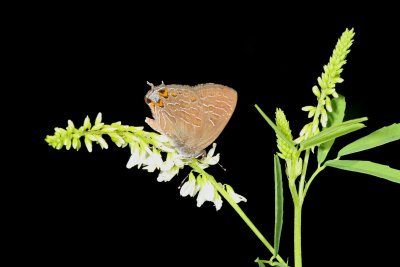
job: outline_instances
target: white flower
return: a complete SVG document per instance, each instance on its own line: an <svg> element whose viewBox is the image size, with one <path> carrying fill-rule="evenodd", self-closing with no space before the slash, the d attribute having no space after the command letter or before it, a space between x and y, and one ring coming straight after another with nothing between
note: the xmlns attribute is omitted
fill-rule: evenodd
<svg viewBox="0 0 400 267"><path fill-rule="evenodd" d="M197 207L200 207L206 201L213 202L216 208L217 212L222 206L223 201L217 190L214 187L207 179L200 175L196 179L192 171L189 175L189 180L184 183L180 189L180 195L184 197L190 195L188 196L194 197L198 192L197 201Z"/></svg>
<svg viewBox="0 0 400 267"><path fill-rule="evenodd" d="M312 106L306 106L301 108L303 109L301 110L308 112L308 118L310 118L314 116L316 109L316 107Z"/></svg>
<svg viewBox="0 0 400 267"><path fill-rule="evenodd" d="M167 136L155 133L152 133L151 136L153 140L157 140L159 142L166 143L170 141L170 140ZM171 150L173 150L172 148Z"/></svg>
<svg viewBox="0 0 400 267"><path fill-rule="evenodd" d="M312 92L315 93L313 94L319 98L321 93L320 92L319 88L317 87L319 86L313 86L312 88ZM319 76L318 78L318 82L320 85L321 80Z"/></svg>
<svg viewBox="0 0 400 267"><path fill-rule="evenodd" d="M238 203L242 201L245 202L247 202L247 199L244 197L234 192L233 188L230 186L226 184L225 183L225 188L228 193L236 203Z"/></svg>
<svg viewBox="0 0 400 267"><path fill-rule="evenodd" d="M179 167L175 166L174 165L171 169L167 170L161 170L157 178L157 181L160 182L166 182L171 180L179 171Z"/></svg>
<svg viewBox="0 0 400 267"><path fill-rule="evenodd" d="M179 168L183 168L185 164L184 163L181 156L179 155L181 154L173 153L173 155L172 159L175 165L179 167Z"/></svg>
<svg viewBox="0 0 400 267"><path fill-rule="evenodd" d="M199 207L206 201L213 201L215 195L214 194L215 190L213 185L207 180L200 185L200 187L201 187L197 197L197 207Z"/></svg>
<svg viewBox="0 0 400 267"><path fill-rule="evenodd" d="M170 140L167 136L154 133L150 133L150 137L155 141L155 146L166 152L173 152L176 150L172 148L170 146L171 141Z"/></svg>
<svg viewBox="0 0 400 267"><path fill-rule="evenodd" d="M138 144L135 144L131 149L132 153L130 158L126 166L127 168L131 168L137 165L139 169L142 164L145 159L146 155L146 151L144 151L141 149L140 149Z"/></svg>
<svg viewBox="0 0 400 267"><path fill-rule="evenodd" d="M173 153L167 153L167 155L166 159L163 163L161 167L162 172L163 171L171 169L174 166Z"/></svg>
<svg viewBox="0 0 400 267"><path fill-rule="evenodd" d="M199 185L197 185L195 176L194 176L192 172L189 175L189 179L183 184L180 190L180 195L184 197L189 195L189 196L193 197L197 194L200 189Z"/></svg>
<svg viewBox="0 0 400 267"><path fill-rule="evenodd" d="M181 158L180 155L174 152L168 152L167 155L166 159L162 165L161 168L161 170L168 170L172 168L174 166L176 166L180 168L183 168L185 164L184 163Z"/></svg>
<svg viewBox="0 0 400 267"><path fill-rule="evenodd" d="M221 196L217 193L219 192L215 191L215 196L213 201L214 203L214 205L217 211L221 209L222 205L223 202Z"/></svg>
<svg viewBox="0 0 400 267"><path fill-rule="evenodd" d="M326 96L326 108L328 112L332 112L333 111L332 106L331 100L330 100L329 96Z"/></svg>
<svg viewBox="0 0 400 267"><path fill-rule="evenodd" d="M162 165L163 163L162 158L160 153L157 149L153 148L153 150L145 160L144 164L147 165L142 169L147 169L148 172L154 172L155 169L159 169Z"/></svg>
<svg viewBox="0 0 400 267"><path fill-rule="evenodd" d="M208 167L210 165L214 165L218 163L220 158L220 154L219 153L214 156L213 157L216 147L216 143L213 143L212 148L208 151L207 156L199 161L199 164L202 169L204 169Z"/></svg>
<svg viewBox="0 0 400 267"><path fill-rule="evenodd" d="M246 202L247 200L246 198L234 192L231 186L227 185L223 185L220 183L217 184L217 188L208 180L207 176L200 174L196 178L192 172L191 172L187 181L181 186L180 191L180 195L184 197L189 196L194 197L197 193L197 207L201 207L207 200L213 203L217 211L221 209L223 202L222 198L218 191L219 190L226 190L233 200L237 203L242 202L240 201Z"/></svg>
<svg viewBox="0 0 400 267"><path fill-rule="evenodd" d="M216 143L213 143L212 147L208 152L206 158L205 157L204 162L210 165L214 165L218 163L220 158L219 155L219 153L214 156L213 157L216 147Z"/></svg>

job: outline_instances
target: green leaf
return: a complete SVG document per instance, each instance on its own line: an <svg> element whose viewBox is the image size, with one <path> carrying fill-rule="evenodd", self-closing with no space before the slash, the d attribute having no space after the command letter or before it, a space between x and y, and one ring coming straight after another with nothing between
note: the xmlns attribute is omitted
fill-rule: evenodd
<svg viewBox="0 0 400 267"><path fill-rule="evenodd" d="M257 263L258 263L258 267L265 267L267 266L263 263L266 263L271 266L284 267L290 267L287 264L278 262L277 261L269 260L270 261L266 260L262 260L258 258L254 261Z"/></svg>
<svg viewBox="0 0 400 267"><path fill-rule="evenodd" d="M370 149L390 142L396 141L400 139L400 123L396 123L389 126L384 127L375 131L370 134L359 139L349 144L343 148L339 151L338 156L342 156L362 151Z"/></svg>
<svg viewBox="0 0 400 267"><path fill-rule="evenodd" d="M333 111L328 113L328 127L334 126L339 124L343 122L344 115L346 106L345 97L340 95L339 96L338 98L332 98L331 103ZM333 139L329 141L321 144L318 148L318 153L317 155L318 163L320 166L325 159L326 159L327 155L331 148L333 144L335 139Z"/></svg>
<svg viewBox="0 0 400 267"><path fill-rule="evenodd" d="M258 267L266 267L264 263L261 261L263 260L261 260L258 258L254 261L258 263Z"/></svg>
<svg viewBox="0 0 400 267"><path fill-rule="evenodd" d="M372 175L381 178L400 184L400 170L394 169L388 166L369 161L351 160L330 160L324 163L326 164L324 165L340 169L356 172Z"/></svg>
<svg viewBox="0 0 400 267"><path fill-rule="evenodd" d="M305 140L300 143L300 150L304 150L323 143L327 142L336 138L350 133L366 126L360 122L368 119L365 117L362 118L356 119L348 121L342 123L325 129L309 139Z"/></svg>
<svg viewBox="0 0 400 267"><path fill-rule="evenodd" d="M282 228L283 220L283 195L282 178L282 174L280 161L278 156L274 154L274 166L275 188L275 218L274 241L274 247L275 251L274 256L276 257L279 251L279 247Z"/></svg>

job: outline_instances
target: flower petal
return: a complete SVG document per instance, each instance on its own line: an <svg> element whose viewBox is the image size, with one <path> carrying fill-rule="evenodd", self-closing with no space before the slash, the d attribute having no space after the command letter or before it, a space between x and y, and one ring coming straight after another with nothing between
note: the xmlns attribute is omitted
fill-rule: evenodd
<svg viewBox="0 0 400 267"><path fill-rule="evenodd" d="M215 196L213 201L214 203L214 205L217 211L221 209L223 201L222 200L221 196L216 192L215 191Z"/></svg>
<svg viewBox="0 0 400 267"><path fill-rule="evenodd" d="M192 172L189 175L189 179L183 184L180 190L180 195L184 197L189 195L193 197L197 192L196 187L196 180Z"/></svg>
<svg viewBox="0 0 400 267"><path fill-rule="evenodd" d="M212 201L214 198L214 192L215 190L212 184L208 181L207 181L201 185L201 188L197 198L197 207L199 207L206 201Z"/></svg>
<svg viewBox="0 0 400 267"><path fill-rule="evenodd" d="M157 181L160 182L165 182L169 181L179 172L179 168L175 166L169 170L163 171L164 170L160 171L160 172L157 178Z"/></svg>
<svg viewBox="0 0 400 267"><path fill-rule="evenodd" d="M126 167L130 169L131 168L138 164L138 163L140 159L139 150L138 148L134 150L133 150L130 158L129 159L127 164Z"/></svg>
<svg viewBox="0 0 400 267"><path fill-rule="evenodd" d="M159 169L162 165L163 163L161 155L159 151L154 148L153 149L153 150L146 159L144 163L146 166L142 169L147 169L149 173L150 172L154 172L155 169Z"/></svg>
<svg viewBox="0 0 400 267"><path fill-rule="evenodd" d="M242 201L245 202L247 202L247 199L244 197L234 192L233 188L230 186L226 184L225 186L226 190L228 193L236 203L238 203Z"/></svg>

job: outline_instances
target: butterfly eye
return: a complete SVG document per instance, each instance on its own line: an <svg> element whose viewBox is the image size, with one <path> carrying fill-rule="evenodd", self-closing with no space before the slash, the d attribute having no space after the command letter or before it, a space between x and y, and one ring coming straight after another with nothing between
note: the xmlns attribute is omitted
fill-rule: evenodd
<svg viewBox="0 0 400 267"><path fill-rule="evenodd" d="M152 102L151 99L150 99L146 97L145 96L144 100L146 104L150 104Z"/></svg>

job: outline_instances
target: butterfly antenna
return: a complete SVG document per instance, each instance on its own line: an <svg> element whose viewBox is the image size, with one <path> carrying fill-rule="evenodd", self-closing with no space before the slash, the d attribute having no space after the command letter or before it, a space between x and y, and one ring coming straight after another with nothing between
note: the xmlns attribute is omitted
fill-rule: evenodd
<svg viewBox="0 0 400 267"><path fill-rule="evenodd" d="M187 174L184 179L183 179L181 183L178 187L179 190L181 187L188 178L189 174Z"/></svg>
<svg viewBox="0 0 400 267"><path fill-rule="evenodd" d="M224 170L222 171L226 171L226 167L225 169L219 162L217 164Z"/></svg>
<svg viewBox="0 0 400 267"><path fill-rule="evenodd" d="M150 87L151 86L152 89L154 86L153 84L147 81L147 83Z"/></svg>

